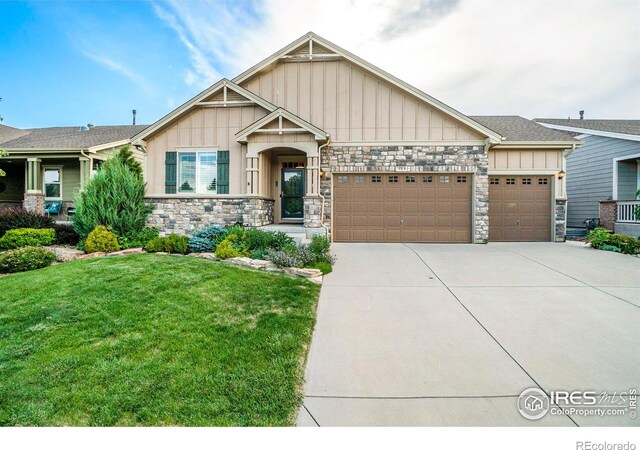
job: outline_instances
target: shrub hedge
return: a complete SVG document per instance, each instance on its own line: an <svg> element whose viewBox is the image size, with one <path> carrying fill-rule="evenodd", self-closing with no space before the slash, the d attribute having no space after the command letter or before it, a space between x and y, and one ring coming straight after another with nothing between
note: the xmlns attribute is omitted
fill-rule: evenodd
<svg viewBox="0 0 640 450"><path fill-rule="evenodd" d="M108 253L120 250L120 246L114 233L110 231L107 227L98 224L89 234L84 242L84 249L87 253L102 252Z"/></svg>
<svg viewBox="0 0 640 450"><path fill-rule="evenodd" d="M29 228L19 228L17 229L8 230L0 239L0 249L14 249L29 246L39 246L50 245L54 243L56 237L54 228L39 229Z"/></svg>
<svg viewBox="0 0 640 450"><path fill-rule="evenodd" d="M0 273L13 273L37 269L49 266L55 261L56 257L54 253L42 247L37 247L30 246L7 251L0 254Z"/></svg>
<svg viewBox="0 0 640 450"><path fill-rule="evenodd" d="M589 242L592 248L613 251L618 251L622 253L633 255L640 254L640 239L636 239L632 237L614 234L604 228L596 228L587 234L587 242Z"/></svg>
<svg viewBox="0 0 640 450"><path fill-rule="evenodd" d="M158 237L153 239L146 244L145 250L149 252L162 252L184 254L189 253L189 240L187 236L171 234L165 237Z"/></svg>
<svg viewBox="0 0 640 450"><path fill-rule="evenodd" d="M8 230L20 228L31 228L35 229L50 228L54 228L54 221L49 217L19 208L17 209L9 209L0 211L0 237L4 235Z"/></svg>

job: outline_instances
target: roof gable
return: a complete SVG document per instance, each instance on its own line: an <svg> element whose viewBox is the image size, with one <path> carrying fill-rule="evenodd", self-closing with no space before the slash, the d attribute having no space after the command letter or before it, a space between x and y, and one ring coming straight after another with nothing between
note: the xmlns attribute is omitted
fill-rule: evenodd
<svg viewBox="0 0 640 450"><path fill-rule="evenodd" d="M540 124L550 128L566 131L584 134L589 134L636 141L640 140L640 120L595 119L560 119L538 118L534 120Z"/></svg>
<svg viewBox="0 0 640 450"><path fill-rule="evenodd" d="M288 111L282 108L277 108L276 110L258 120L252 124L235 134L237 142L246 143L249 136L254 133L269 133L286 134L303 132L313 134L316 141L326 141L328 137L327 133L308 122Z"/></svg>
<svg viewBox="0 0 640 450"><path fill-rule="evenodd" d="M188 113L195 108L200 107L221 107L251 105L258 105L269 111L277 110L276 106L229 80L225 78L214 84L169 113L157 121L142 132L133 137L132 141L138 141L148 137L165 126Z"/></svg>
<svg viewBox="0 0 640 450"><path fill-rule="evenodd" d="M501 135L445 104L403 81L323 38L310 32L280 50L247 70L233 79L236 84L241 84L249 80L253 77L285 60L305 59L310 60L344 59L357 66L408 93L448 116L453 118L470 128L489 138L492 143L499 143L502 139Z"/></svg>

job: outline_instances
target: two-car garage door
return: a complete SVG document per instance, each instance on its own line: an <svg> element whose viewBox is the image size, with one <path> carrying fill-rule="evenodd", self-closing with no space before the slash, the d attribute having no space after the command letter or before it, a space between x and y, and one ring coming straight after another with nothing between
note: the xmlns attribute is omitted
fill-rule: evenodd
<svg viewBox="0 0 640 450"><path fill-rule="evenodd" d="M335 174L333 188L333 237L336 242L417 242L466 243L471 242L472 230L472 174L412 173L395 174ZM551 241L552 211L552 175L496 176L489 175L489 241Z"/></svg>
<svg viewBox="0 0 640 450"><path fill-rule="evenodd" d="M392 174L338 174L334 176L333 193L333 234L335 242L456 242L467 243L471 242L472 178L471 174L414 173L396 173Z"/></svg>

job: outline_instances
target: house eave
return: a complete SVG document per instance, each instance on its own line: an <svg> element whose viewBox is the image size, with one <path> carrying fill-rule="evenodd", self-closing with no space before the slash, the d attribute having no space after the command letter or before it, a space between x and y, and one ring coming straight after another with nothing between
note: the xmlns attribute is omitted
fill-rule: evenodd
<svg viewBox="0 0 640 450"><path fill-rule="evenodd" d="M579 133L582 135L593 135L597 136L608 137L625 140L636 141L640 142L640 135L636 135L623 133L595 130L584 128L574 127L562 125L558 125L549 123L541 122L536 122L546 127L562 131L567 131Z"/></svg>

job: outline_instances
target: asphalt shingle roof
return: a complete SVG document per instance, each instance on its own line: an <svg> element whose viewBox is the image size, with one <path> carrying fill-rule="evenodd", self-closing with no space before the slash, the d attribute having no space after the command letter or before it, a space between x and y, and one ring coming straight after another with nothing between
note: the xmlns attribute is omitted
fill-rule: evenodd
<svg viewBox="0 0 640 450"><path fill-rule="evenodd" d="M504 137L506 141L574 141L576 140L565 134L543 126L535 122L519 116L468 116L473 120L498 133Z"/></svg>
<svg viewBox="0 0 640 450"><path fill-rule="evenodd" d="M84 131L79 127L63 127L41 128L18 130L27 134L4 141L1 141L0 147L6 149L45 149L68 148L87 148L98 145L129 139L147 127L147 125L117 125L115 126L96 126Z"/></svg>
<svg viewBox="0 0 640 450"><path fill-rule="evenodd" d="M7 141L12 140L29 133L29 131L16 128L0 124L0 143Z"/></svg>
<svg viewBox="0 0 640 450"><path fill-rule="evenodd" d="M640 135L640 120L597 119L562 119L540 118L536 118L535 121L538 122L558 125L579 128L583 129L618 133L636 135Z"/></svg>

